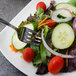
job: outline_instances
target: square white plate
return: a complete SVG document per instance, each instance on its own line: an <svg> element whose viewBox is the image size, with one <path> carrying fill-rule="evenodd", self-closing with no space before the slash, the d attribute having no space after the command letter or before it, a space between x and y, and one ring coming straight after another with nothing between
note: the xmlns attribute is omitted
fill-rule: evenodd
<svg viewBox="0 0 76 76"><path fill-rule="evenodd" d="M0 31L0 47L2 54L6 57L8 61L12 64L18 69L25 74L29 75L30 76L38 76L34 73L36 72L36 68L31 64L33 63L29 63L25 62L20 56L22 55L20 53L16 53L12 51L11 50L9 46L11 43L11 38L14 32L14 30L13 29L9 27L5 27L1 33ZM32 0L27 6L23 8L23 9L10 23L16 26L16 27L23 21L27 19L27 17L31 14L29 13L33 14L34 14L34 13L36 10L36 4L41 1L45 2L47 5L48 7L50 3L50 0ZM55 75L58 76L68 76L66 75L72 76L76 76L76 72L70 72L72 73L67 73ZM69 0L56 0L56 3L62 2L66 1L65 2ZM52 76L52 74L48 73L48 74L42 76L44 76L48 75L46 76Z"/></svg>

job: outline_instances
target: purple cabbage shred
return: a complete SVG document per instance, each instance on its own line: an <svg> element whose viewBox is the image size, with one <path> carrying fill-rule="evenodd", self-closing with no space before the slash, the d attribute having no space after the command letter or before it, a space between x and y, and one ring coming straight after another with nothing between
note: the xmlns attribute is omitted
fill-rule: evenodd
<svg viewBox="0 0 76 76"><path fill-rule="evenodd" d="M50 12L49 11L54 9L54 6L51 2L50 5L45 12L46 15L50 15Z"/></svg>
<svg viewBox="0 0 76 76"><path fill-rule="evenodd" d="M48 73L48 69L47 65L46 65L42 63L41 63L38 68L36 74L41 75Z"/></svg>

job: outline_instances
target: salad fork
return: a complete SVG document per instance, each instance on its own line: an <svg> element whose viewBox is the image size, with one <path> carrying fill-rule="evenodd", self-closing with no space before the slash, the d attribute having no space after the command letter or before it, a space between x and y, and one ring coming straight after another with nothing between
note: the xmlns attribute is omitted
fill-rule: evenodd
<svg viewBox="0 0 76 76"><path fill-rule="evenodd" d="M41 41L41 33L34 31L26 27L20 27L18 28L14 26L8 22L1 18L0 17L0 22L7 25L17 31L17 33L19 40L25 43L35 45L39 45ZM22 30L22 31L21 32L21 30Z"/></svg>

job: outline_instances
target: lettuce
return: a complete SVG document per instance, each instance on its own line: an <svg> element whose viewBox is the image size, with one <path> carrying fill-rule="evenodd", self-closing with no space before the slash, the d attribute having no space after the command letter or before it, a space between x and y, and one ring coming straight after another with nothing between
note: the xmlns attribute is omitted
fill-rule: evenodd
<svg viewBox="0 0 76 76"><path fill-rule="evenodd" d="M42 12L39 16L40 21L41 20L45 18L44 12L43 14Z"/></svg>
<svg viewBox="0 0 76 76"><path fill-rule="evenodd" d="M32 62L35 67L36 67L42 62L40 54L40 50L39 46L30 45L30 49L31 47L33 49L35 54L34 58Z"/></svg>
<svg viewBox="0 0 76 76"><path fill-rule="evenodd" d="M74 16L75 17L76 17L76 13L72 12Z"/></svg>
<svg viewBox="0 0 76 76"><path fill-rule="evenodd" d="M31 45L30 44L30 48L32 48L34 50L35 54L36 57L38 53L39 55L39 46Z"/></svg>
<svg viewBox="0 0 76 76"><path fill-rule="evenodd" d="M51 28L46 25L43 27L45 31L44 33L45 39L48 32Z"/></svg>
<svg viewBox="0 0 76 76"><path fill-rule="evenodd" d="M34 57L33 61L32 61L34 66L37 67L41 64L42 60L41 61L41 57L39 53L38 55Z"/></svg>
<svg viewBox="0 0 76 76"><path fill-rule="evenodd" d="M42 8L38 8L38 11L36 11L36 14L39 18L41 20L45 18L44 11Z"/></svg>
<svg viewBox="0 0 76 76"><path fill-rule="evenodd" d="M46 56L51 56L51 52L50 54L44 46L43 43L41 43L40 48L41 59L44 64L47 64ZM44 36L46 40L46 36L50 28L48 26L44 26L44 31L45 29Z"/></svg>
<svg viewBox="0 0 76 76"><path fill-rule="evenodd" d="M37 10L36 15L38 16L42 13L44 13L44 10L42 8L38 8L38 12Z"/></svg>
<svg viewBox="0 0 76 76"><path fill-rule="evenodd" d="M70 0L68 3L76 7L76 0Z"/></svg>
<svg viewBox="0 0 76 76"><path fill-rule="evenodd" d="M47 64L46 56L51 56L51 55L46 49L43 44L42 42L40 46L40 51L41 59L44 64Z"/></svg>

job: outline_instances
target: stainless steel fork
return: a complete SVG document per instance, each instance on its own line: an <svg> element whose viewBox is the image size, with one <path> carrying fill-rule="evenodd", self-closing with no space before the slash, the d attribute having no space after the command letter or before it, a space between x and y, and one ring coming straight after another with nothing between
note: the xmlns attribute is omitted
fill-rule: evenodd
<svg viewBox="0 0 76 76"><path fill-rule="evenodd" d="M24 27L20 27L18 28L14 26L8 22L1 18L0 17L0 22L7 25L8 26L12 28L17 31L17 34L20 41L21 39L21 41L26 43L29 44L35 45L39 45L41 41L41 33L39 33L28 28Z"/></svg>

